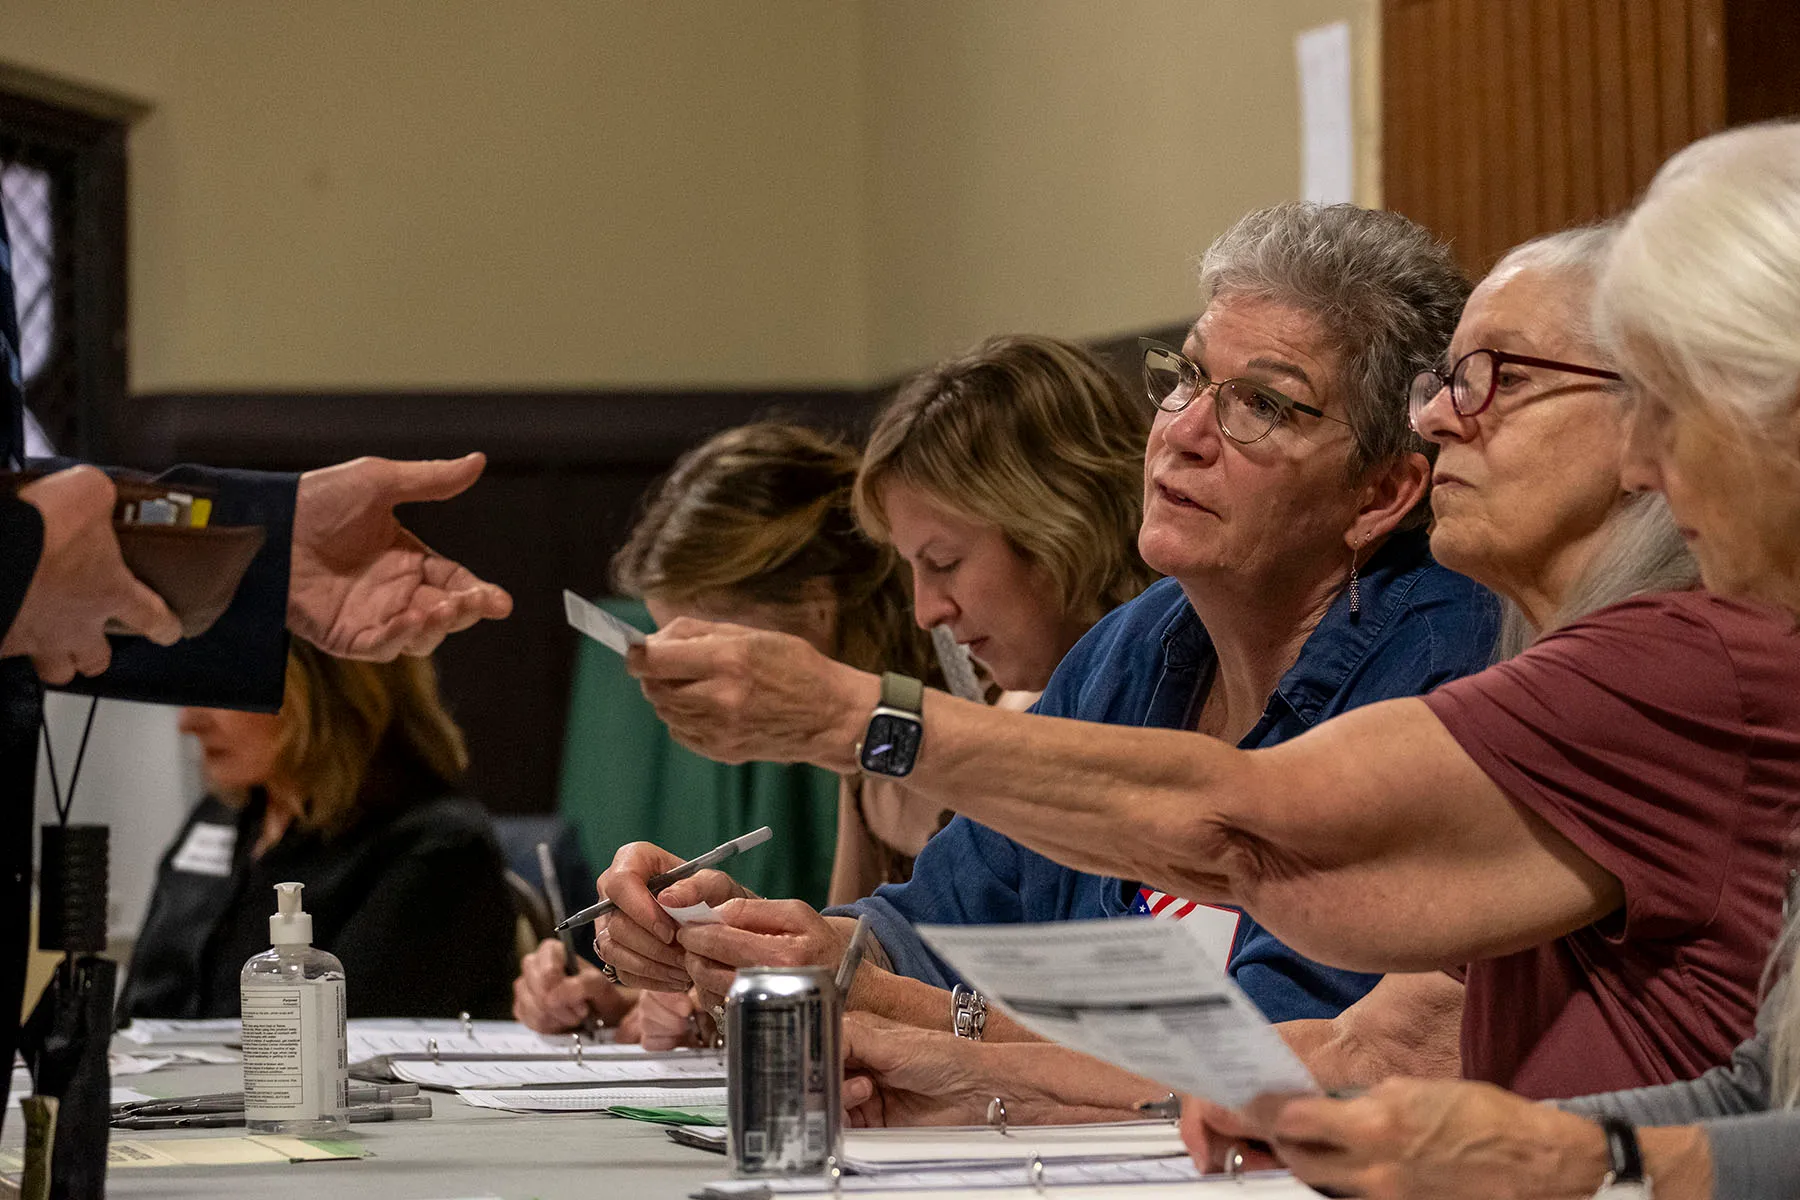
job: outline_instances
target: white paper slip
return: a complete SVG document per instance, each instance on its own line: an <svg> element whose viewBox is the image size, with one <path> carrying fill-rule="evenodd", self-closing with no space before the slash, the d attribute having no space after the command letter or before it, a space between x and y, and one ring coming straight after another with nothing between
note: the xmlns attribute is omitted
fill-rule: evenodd
<svg viewBox="0 0 1800 1200"><path fill-rule="evenodd" d="M663 905L664 910L680 926L724 924L724 919L709 903L702 901L692 905L673 907Z"/></svg>
<svg viewBox="0 0 1800 1200"><path fill-rule="evenodd" d="M136 1018L118 1035L136 1044L153 1046L186 1044L231 1045L235 1046L241 1043L241 1022L235 1018L201 1019L193 1020Z"/></svg>
<svg viewBox="0 0 1800 1200"><path fill-rule="evenodd" d="M116 1051L109 1053L109 1072L114 1077L145 1074L173 1064L178 1060L176 1055L147 1056L121 1053Z"/></svg>
<svg viewBox="0 0 1800 1200"><path fill-rule="evenodd" d="M642 644L646 639L644 632L593 604L571 591L565 589L563 594L567 622L582 633L622 656L626 654L632 645Z"/></svg>
<svg viewBox="0 0 1800 1200"><path fill-rule="evenodd" d="M1262 1092L1317 1092L1309 1073L1262 1014L1204 949L1202 931L1183 921L1099 920L983 927L918 926L925 943L992 1001L1036 1033L1182 1091L1237 1109Z"/></svg>
<svg viewBox="0 0 1800 1200"><path fill-rule="evenodd" d="M667 1108L718 1107L726 1105L726 1088L722 1086L694 1087L614 1087L459 1089L458 1096L466 1102L477 1107L526 1112L551 1112L564 1111L601 1112L618 1105Z"/></svg>
<svg viewBox="0 0 1800 1200"><path fill-rule="evenodd" d="M590 1061L468 1061L435 1063L427 1061L404 1060L392 1063L393 1074L401 1080L441 1089L531 1087L567 1084L607 1085L670 1082L724 1082L725 1069L722 1057L713 1052L695 1052L685 1056L644 1057L636 1060Z"/></svg>

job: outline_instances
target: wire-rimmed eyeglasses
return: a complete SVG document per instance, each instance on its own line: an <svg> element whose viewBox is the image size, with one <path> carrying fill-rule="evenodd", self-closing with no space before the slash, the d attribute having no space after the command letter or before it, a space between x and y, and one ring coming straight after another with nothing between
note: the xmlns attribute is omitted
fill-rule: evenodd
<svg viewBox="0 0 1800 1200"><path fill-rule="evenodd" d="M1161 411L1179 414L1209 388L1216 389L1214 411L1221 432L1243 445L1262 440L1293 411L1348 426L1349 422L1291 398L1263 384L1241 378L1214 381L1180 351L1151 339L1141 338L1143 379L1149 400Z"/></svg>
<svg viewBox="0 0 1800 1200"><path fill-rule="evenodd" d="M1485 411L1492 403L1504 366L1515 365L1548 369L1619 382L1623 376L1611 370L1479 347L1462 356L1449 371L1448 377L1436 370L1419 371L1412 379L1409 390L1409 420L1414 431L1419 432L1424 411L1441 391L1449 389L1453 411L1461 417L1473 417Z"/></svg>

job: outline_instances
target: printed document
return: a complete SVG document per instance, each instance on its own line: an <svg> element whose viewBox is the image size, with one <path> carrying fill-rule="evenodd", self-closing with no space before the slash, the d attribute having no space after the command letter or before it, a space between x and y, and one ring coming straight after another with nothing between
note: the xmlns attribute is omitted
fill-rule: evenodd
<svg viewBox="0 0 1800 1200"><path fill-rule="evenodd" d="M414 1060L393 1061L392 1073L401 1080L442 1089L484 1089L514 1087L539 1088L562 1084L613 1085L673 1082L682 1084L723 1083L726 1074L722 1057L716 1053L695 1051L684 1055L644 1056L634 1060L622 1059L575 1062L570 1060L434 1062Z"/></svg>
<svg viewBox="0 0 1800 1200"><path fill-rule="evenodd" d="M1316 1083L1268 1021L1205 950L1201 933L1187 922L1125 919L999 926L918 926L925 943L992 1002L1036 1033L1171 1087L1236 1109L1264 1092L1316 1092Z"/></svg>

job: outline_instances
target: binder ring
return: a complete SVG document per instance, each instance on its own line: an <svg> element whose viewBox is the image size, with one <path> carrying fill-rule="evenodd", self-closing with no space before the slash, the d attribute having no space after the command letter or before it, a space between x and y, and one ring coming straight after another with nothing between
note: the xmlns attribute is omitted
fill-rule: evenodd
<svg viewBox="0 0 1800 1200"><path fill-rule="evenodd" d="M996 1096L990 1102L987 1109L987 1122L1003 1136L1007 1134L1007 1113L1006 1106L1002 1098Z"/></svg>
<svg viewBox="0 0 1800 1200"><path fill-rule="evenodd" d="M1224 1166L1227 1174L1234 1182L1242 1182L1245 1165L1244 1151L1240 1145L1233 1143L1226 1149Z"/></svg>

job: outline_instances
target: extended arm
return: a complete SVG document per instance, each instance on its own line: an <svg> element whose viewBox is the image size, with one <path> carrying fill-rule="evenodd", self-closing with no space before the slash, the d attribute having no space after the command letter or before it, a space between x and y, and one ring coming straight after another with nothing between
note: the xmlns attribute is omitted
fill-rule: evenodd
<svg viewBox="0 0 1800 1200"><path fill-rule="evenodd" d="M1078 870L1133 878L1191 899L1240 905L1294 949L1326 963L1368 971L1428 970L1534 946L1597 919L1621 903L1619 882L1547 824L1510 800L1473 762L1420 700L1389 701L1344 714L1281 746L1249 753L1182 731L1112 727L989 709L933 691L925 698L925 742L908 788ZM679 621L631 656L646 693L680 739L715 758L805 760L839 772L853 770L852 751L879 691L874 677L826 659L793 638Z"/></svg>

